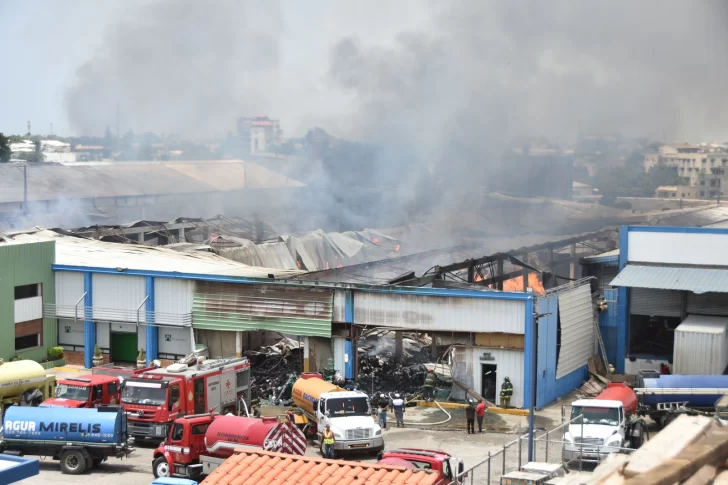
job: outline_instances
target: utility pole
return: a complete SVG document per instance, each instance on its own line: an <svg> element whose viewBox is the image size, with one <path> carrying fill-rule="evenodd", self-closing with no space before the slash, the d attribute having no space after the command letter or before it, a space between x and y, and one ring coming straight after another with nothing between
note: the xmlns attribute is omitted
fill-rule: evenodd
<svg viewBox="0 0 728 485"><path fill-rule="evenodd" d="M27 121L27 136L31 136L31 122L29 121Z"/></svg>
<svg viewBox="0 0 728 485"><path fill-rule="evenodd" d="M50 122L50 134L52 137L53 133L53 124L54 123Z"/></svg>
<svg viewBox="0 0 728 485"><path fill-rule="evenodd" d="M538 364L537 354L538 348L538 320L543 317L551 315L551 313L538 314L533 313L533 333L531 351L531 362L528 364L531 365L531 382L528 384L530 388L530 403L528 403L529 413L528 461L532 462L534 458L534 444L535 422L535 415L537 382Z"/></svg>
<svg viewBox="0 0 728 485"><path fill-rule="evenodd" d="M118 141L119 135L119 105L117 101L116 110L116 137Z"/></svg>

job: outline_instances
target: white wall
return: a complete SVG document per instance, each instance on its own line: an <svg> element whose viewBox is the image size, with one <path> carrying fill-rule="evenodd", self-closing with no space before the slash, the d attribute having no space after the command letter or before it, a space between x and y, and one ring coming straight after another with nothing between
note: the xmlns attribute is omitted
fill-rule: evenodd
<svg viewBox="0 0 728 485"><path fill-rule="evenodd" d="M158 348L160 354L165 354L186 355L192 351L191 332L189 327L159 327L158 332L159 337Z"/></svg>
<svg viewBox="0 0 728 485"><path fill-rule="evenodd" d="M93 289L94 320L110 320L136 322L137 317L136 310L146 297L145 277L102 274L94 274L92 279ZM142 306L139 315L139 321L144 322L146 317L144 304Z"/></svg>
<svg viewBox="0 0 728 485"><path fill-rule="evenodd" d="M513 387L513 393L510 405L516 407L523 407L524 391L524 351L496 349L481 347L455 347L453 369L456 375L466 375L469 380L465 382L480 394L482 379L482 364L496 365L496 404L500 405L500 389L505 377L509 377ZM494 360L481 361L480 357L485 353L489 353Z"/></svg>
<svg viewBox="0 0 728 485"><path fill-rule="evenodd" d="M75 311L75 305L84 293L84 286L83 273L55 271L56 316L65 316L73 318ZM82 299L78 307L78 318L82 319L84 316L84 303Z"/></svg>
<svg viewBox="0 0 728 485"><path fill-rule="evenodd" d="M18 323L36 320L42 318L42 296L26 298L14 301L14 323Z"/></svg>
<svg viewBox="0 0 728 485"><path fill-rule="evenodd" d="M728 247L728 234L673 233L663 232L649 232L629 231L628 248L628 262L635 262L689 265L702 265L721 266L728 265L728 252L724 249Z"/></svg>
<svg viewBox="0 0 728 485"><path fill-rule="evenodd" d="M525 321L525 301L478 298L470 298L358 292L354 308L354 322L359 325L382 326L427 331L484 332L502 332L514 334L523 334Z"/></svg>
<svg viewBox="0 0 728 485"><path fill-rule="evenodd" d="M181 325L183 322L181 316L186 315L191 315L193 306L194 286L194 282L189 280L182 280L166 278L155 278L154 288L155 306L155 323L163 325Z"/></svg>
<svg viewBox="0 0 728 485"><path fill-rule="evenodd" d="M58 341L60 346L67 345L84 346L84 324L83 320L76 321L72 319L58 319Z"/></svg>

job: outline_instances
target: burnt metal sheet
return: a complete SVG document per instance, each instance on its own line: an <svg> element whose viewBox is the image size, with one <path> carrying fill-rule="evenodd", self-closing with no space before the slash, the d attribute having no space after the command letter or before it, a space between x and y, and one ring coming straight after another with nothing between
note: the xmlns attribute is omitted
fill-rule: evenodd
<svg viewBox="0 0 728 485"><path fill-rule="evenodd" d="M424 331L485 332L498 332L521 334L525 332L525 305L524 301L480 298L470 298L357 292L354 307L354 323L360 325L410 329Z"/></svg>
<svg viewBox="0 0 728 485"><path fill-rule="evenodd" d="M322 289L294 288L277 286L206 282L198 281L196 285L193 304L193 327L197 329L233 331L267 330L292 335L330 337L333 305L333 291Z"/></svg>
<svg viewBox="0 0 728 485"><path fill-rule="evenodd" d="M558 293L559 315L559 321L561 332L560 349L557 366L556 375L557 380L587 364L589 359L593 355L594 329L594 314L591 295L591 288L588 283L574 289Z"/></svg>

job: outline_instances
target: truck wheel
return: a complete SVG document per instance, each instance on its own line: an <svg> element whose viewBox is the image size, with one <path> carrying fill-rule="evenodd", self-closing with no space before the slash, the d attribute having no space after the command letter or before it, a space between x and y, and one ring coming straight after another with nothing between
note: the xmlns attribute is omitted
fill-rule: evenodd
<svg viewBox="0 0 728 485"><path fill-rule="evenodd" d="M68 450L63 452L61 456L60 464L62 472L66 474L76 475L81 474L85 471L87 465L85 456L82 450L77 450Z"/></svg>
<svg viewBox="0 0 728 485"><path fill-rule="evenodd" d="M154 460L153 465L153 473L155 478L166 477L170 477L170 468L168 463L166 459L162 456L161 456Z"/></svg>

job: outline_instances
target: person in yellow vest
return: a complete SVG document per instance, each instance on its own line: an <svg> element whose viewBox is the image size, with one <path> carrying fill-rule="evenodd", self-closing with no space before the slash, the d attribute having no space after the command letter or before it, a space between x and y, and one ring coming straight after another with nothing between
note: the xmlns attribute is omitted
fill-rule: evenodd
<svg viewBox="0 0 728 485"><path fill-rule="evenodd" d="M334 459L334 451L335 439L334 434L331 430L329 424L327 424L322 434L322 453L325 458Z"/></svg>

